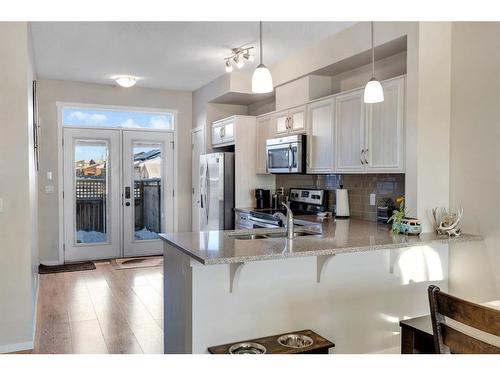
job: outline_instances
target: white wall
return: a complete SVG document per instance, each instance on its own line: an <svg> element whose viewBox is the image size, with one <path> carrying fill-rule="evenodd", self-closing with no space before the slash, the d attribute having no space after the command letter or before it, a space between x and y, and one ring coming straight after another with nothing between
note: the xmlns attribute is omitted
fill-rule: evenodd
<svg viewBox="0 0 500 375"><path fill-rule="evenodd" d="M39 85L39 101L41 126L40 149L40 179L38 188L39 194L39 213L40 261L48 263L58 262L59 258L58 245L59 232L58 225L58 184L57 135L58 127L56 102L69 102L95 104L173 109L178 110L178 121L177 125L178 139L176 150L178 154L176 165L178 179L175 190L178 203L178 215L175 220L179 231L186 231L191 229L191 172L190 134L192 122L192 93L188 92L141 88L137 87L126 89L111 85L105 85L75 82L50 80L40 80ZM55 193L47 194L43 187L48 184L55 185ZM48 170L53 172L53 181L47 181L45 177Z"/></svg>
<svg viewBox="0 0 500 375"><path fill-rule="evenodd" d="M3 200L4 209L0 214L0 263L2 267L0 274L0 353L33 348L35 310L37 287L37 265L36 192L36 172L34 167L32 117L32 92L31 88L34 72L32 61L29 25L24 22L8 23L3 21L0 25L0 71L2 83L0 87L0 128L2 132L0 139L0 196Z"/></svg>
<svg viewBox="0 0 500 375"><path fill-rule="evenodd" d="M472 23L455 22L453 26L452 53L451 109L450 203L452 207L464 207L463 229L467 232L483 234L485 242L472 244L453 245L450 254L450 292L465 298L481 301L500 299L500 117L500 23Z"/></svg>
<svg viewBox="0 0 500 375"><path fill-rule="evenodd" d="M435 206L449 207L449 171L450 149L450 86L451 52L451 22L422 22L419 26L418 53L418 76L417 145L417 210L418 216L422 223L423 231L432 231L434 227L431 210Z"/></svg>

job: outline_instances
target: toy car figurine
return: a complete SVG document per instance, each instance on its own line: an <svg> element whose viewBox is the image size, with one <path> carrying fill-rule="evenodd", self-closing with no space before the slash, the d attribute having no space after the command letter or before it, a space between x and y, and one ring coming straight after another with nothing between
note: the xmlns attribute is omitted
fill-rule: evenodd
<svg viewBox="0 0 500 375"><path fill-rule="evenodd" d="M401 221L400 228L400 232L403 234L412 234L417 235L421 233L422 232L422 228L421 224L419 220L415 218L403 218Z"/></svg>

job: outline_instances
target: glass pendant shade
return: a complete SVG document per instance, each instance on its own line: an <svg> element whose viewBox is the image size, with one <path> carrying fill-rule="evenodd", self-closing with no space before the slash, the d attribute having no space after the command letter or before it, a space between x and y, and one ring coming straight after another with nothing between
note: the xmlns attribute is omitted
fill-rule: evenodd
<svg viewBox="0 0 500 375"><path fill-rule="evenodd" d="M364 102L367 103L376 103L383 102L384 100L384 96L383 89L379 81L378 81L374 78L373 78L366 84L364 92Z"/></svg>
<svg viewBox="0 0 500 375"><path fill-rule="evenodd" d="M252 93L268 93L273 91L273 83L271 73L268 68L264 64L260 64L255 70L252 77Z"/></svg>

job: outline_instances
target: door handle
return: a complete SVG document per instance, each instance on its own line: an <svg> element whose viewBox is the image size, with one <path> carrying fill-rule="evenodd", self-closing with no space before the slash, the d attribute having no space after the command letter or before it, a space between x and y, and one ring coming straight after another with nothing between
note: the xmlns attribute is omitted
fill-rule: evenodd
<svg viewBox="0 0 500 375"><path fill-rule="evenodd" d="M366 155L368 151L368 148L364 150L363 157L366 165L367 163L368 165L368 159L367 161Z"/></svg>
<svg viewBox="0 0 500 375"><path fill-rule="evenodd" d="M361 154L360 161L363 166L365 163L363 159L364 153L364 149L361 150Z"/></svg>
<svg viewBox="0 0 500 375"><path fill-rule="evenodd" d="M289 145L288 158L288 164L289 170L291 170L293 161L293 156L292 147L293 146ZM292 161L291 159L292 156Z"/></svg>
<svg viewBox="0 0 500 375"><path fill-rule="evenodd" d="M125 199L130 199L131 195L131 188L128 186L126 186L125 189Z"/></svg>
<svg viewBox="0 0 500 375"><path fill-rule="evenodd" d="M125 204L128 208L131 204L130 202L126 202Z"/></svg>

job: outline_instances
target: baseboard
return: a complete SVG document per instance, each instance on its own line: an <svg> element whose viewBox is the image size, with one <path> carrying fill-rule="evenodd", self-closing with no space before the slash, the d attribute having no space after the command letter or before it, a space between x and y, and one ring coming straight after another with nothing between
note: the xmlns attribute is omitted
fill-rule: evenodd
<svg viewBox="0 0 500 375"><path fill-rule="evenodd" d="M0 346L0 354L10 353L19 352L17 351L31 350L34 348L33 341L28 341L30 342L25 342L6 345Z"/></svg>

